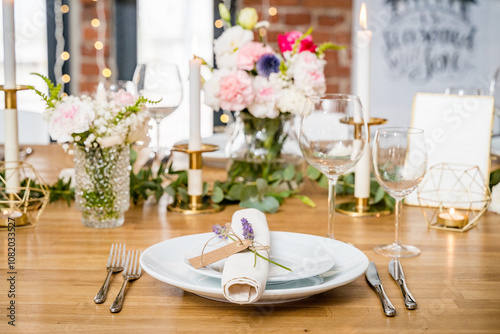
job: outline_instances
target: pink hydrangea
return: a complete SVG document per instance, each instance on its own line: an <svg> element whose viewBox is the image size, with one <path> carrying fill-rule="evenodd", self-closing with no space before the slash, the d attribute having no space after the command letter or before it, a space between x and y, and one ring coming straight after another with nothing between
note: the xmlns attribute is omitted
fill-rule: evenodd
<svg viewBox="0 0 500 334"><path fill-rule="evenodd" d="M278 35L278 42L280 50L283 53L287 51L292 51L295 41L303 35L300 31L291 31L283 35ZM317 47L313 42L312 36L308 35L301 41L297 52L308 51L315 52Z"/></svg>
<svg viewBox="0 0 500 334"><path fill-rule="evenodd" d="M250 104L251 104L254 98L254 94L252 86L252 81L247 72L240 70L235 70L220 79L220 90L216 96L220 99L220 106L223 110L234 111L240 111L246 108Z"/></svg>
<svg viewBox="0 0 500 334"><path fill-rule="evenodd" d="M267 54L274 53L272 49L268 45L265 46L261 43L255 42L248 42L241 46L237 54L236 63L238 68L245 70L250 71L254 69L256 63L262 55Z"/></svg>

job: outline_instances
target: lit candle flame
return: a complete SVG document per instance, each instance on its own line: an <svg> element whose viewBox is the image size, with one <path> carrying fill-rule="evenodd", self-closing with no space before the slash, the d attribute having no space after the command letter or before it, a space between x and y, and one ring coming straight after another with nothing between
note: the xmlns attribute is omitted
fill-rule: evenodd
<svg viewBox="0 0 500 334"><path fill-rule="evenodd" d="M367 28L367 14L366 7L365 3L362 3L360 13L360 25L365 31Z"/></svg>
<svg viewBox="0 0 500 334"><path fill-rule="evenodd" d="M450 215L453 215L455 213L455 209L453 208L451 208L449 212L450 212Z"/></svg>

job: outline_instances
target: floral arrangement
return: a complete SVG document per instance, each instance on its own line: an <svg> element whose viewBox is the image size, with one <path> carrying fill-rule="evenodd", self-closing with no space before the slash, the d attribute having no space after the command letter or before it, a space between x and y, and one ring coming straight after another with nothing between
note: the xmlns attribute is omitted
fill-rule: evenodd
<svg viewBox="0 0 500 334"><path fill-rule="evenodd" d="M214 52L218 68L213 70L211 79L205 82L203 88L205 92L205 103L217 110L221 109L236 112L245 111L258 118L276 118L282 113L300 114L301 109L306 97L324 94L326 90L324 71L326 63L324 59L324 52L329 49L342 49L331 43L324 43L318 46L314 43L311 35L312 29L303 34L297 31L292 31L278 37L278 41L280 52L275 52L267 43L254 41L254 34L252 30L269 27L269 23L265 21L259 22L255 8L244 8L238 14L237 25L231 27L231 15L222 2L218 7L222 18L226 23L228 27L214 43Z"/></svg>
<svg viewBox="0 0 500 334"><path fill-rule="evenodd" d="M104 148L122 144L128 144L138 141L149 142L148 131L149 127L148 123L150 119L145 107L145 103L155 103L143 97L136 96L123 90L107 93L103 88L98 90L95 98L86 95L78 97L62 94L60 85L54 85L49 78L39 74L34 74L41 77L46 83L49 89L49 95L45 94L31 86L29 88L33 89L46 103L44 117L48 123L50 136L59 143L74 143L79 146L96 148L100 147Z"/></svg>

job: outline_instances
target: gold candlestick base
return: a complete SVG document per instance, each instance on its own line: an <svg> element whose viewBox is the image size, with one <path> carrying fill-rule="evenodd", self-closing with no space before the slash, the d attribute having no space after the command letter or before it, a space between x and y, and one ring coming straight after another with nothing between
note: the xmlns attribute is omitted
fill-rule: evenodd
<svg viewBox="0 0 500 334"><path fill-rule="evenodd" d="M347 215L351 217L379 217L384 215L388 215L393 212L383 204L369 205L368 202L368 198L356 198L356 202L350 202L344 203L337 205L335 211L339 213Z"/></svg>
<svg viewBox="0 0 500 334"><path fill-rule="evenodd" d="M356 198L356 202L350 202L344 203L337 205L335 211L339 213L347 215L353 217L379 217L385 215L391 214L393 212L384 204L368 205L368 198ZM368 127L368 132L367 137L370 138L370 126L377 125L382 125L387 123L387 119L379 118L370 118L367 123ZM355 125L355 138L361 138L362 130L361 131L362 124L354 122L353 117L348 120L343 122L347 124Z"/></svg>
<svg viewBox="0 0 500 334"><path fill-rule="evenodd" d="M224 206L214 203L209 199L204 199L199 195L188 195L188 202L183 202L175 201L167 206L168 211L189 215L212 213L218 212L223 210ZM189 169L193 170L202 169L203 165L201 155L203 153L216 151L220 148L217 145L203 144L200 150L191 150L188 148L188 144L181 144L173 147L172 151L187 153L189 156Z"/></svg>

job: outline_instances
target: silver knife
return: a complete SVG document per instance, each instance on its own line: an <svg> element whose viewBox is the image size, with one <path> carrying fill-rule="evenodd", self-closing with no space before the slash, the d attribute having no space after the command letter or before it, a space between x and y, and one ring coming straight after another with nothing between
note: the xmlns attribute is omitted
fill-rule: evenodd
<svg viewBox="0 0 500 334"><path fill-rule="evenodd" d="M401 265L399 259L396 258L391 260L389 264L389 271L391 275L396 282L399 286L401 290L406 308L410 310L414 310L418 307L414 298L411 294L406 284L403 270Z"/></svg>
<svg viewBox="0 0 500 334"><path fill-rule="evenodd" d="M379 276L374 262L370 262L365 274L366 275L366 279L378 295L380 299L385 315L389 317L395 316L396 312L394 307L385 293Z"/></svg>

